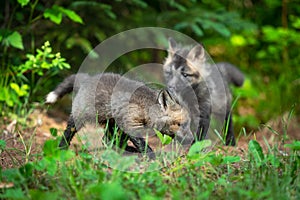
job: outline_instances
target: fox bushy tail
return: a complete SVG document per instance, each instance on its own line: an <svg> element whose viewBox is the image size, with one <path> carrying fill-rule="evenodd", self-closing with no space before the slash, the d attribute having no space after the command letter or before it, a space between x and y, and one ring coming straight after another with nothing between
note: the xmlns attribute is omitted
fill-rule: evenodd
<svg viewBox="0 0 300 200"><path fill-rule="evenodd" d="M71 75L66 78L51 92L46 96L46 102L44 103L52 104L56 102L57 100L61 98L65 95L72 92L73 91L76 78L84 79L83 80L88 77L88 74L84 74L80 73L79 74L75 74Z"/></svg>
<svg viewBox="0 0 300 200"><path fill-rule="evenodd" d="M227 81L227 82L232 84L238 87L241 87L243 85L244 81L245 78L243 73L235 66L229 63L225 62L221 62L216 64L218 68L223 75Z"/></svg>

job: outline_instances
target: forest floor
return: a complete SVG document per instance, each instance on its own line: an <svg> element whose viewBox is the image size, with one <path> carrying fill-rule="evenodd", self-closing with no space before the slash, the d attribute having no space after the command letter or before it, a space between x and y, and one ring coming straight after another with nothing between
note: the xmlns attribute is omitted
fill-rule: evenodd
<svg viewBox="0 0 300 200"><path fill-rule="evenodd" d="M68 116L58 109L49 111L43 110L43 111L36 109L29 117L27 121L30 125L26 128L22 128L14 121L5 121L1 128L3 130L0 135L0 139L6 141L6 150L0 153L0 165L4 169L21 166L30 157L26 157L26 155L37 155L42 152L43 145L46 140L55 138L50 134L50 128L56 128L59 134L63 133L64 128L65 129ZM234 147L219 146L218 149L231 155L237 155L243 158L247 156L246 154L248 147L248 142L253 139L258 140L264 151L268 151L268 148L277 145L278 149L283 153L285 152L283 145L294 140L300 140L300 118L292 117L288 122L287 117L289 116L285 115L272 120L271 120L258 130L253 131L246 136L239 136L237 140L237 145ZM80 144L76 138L72 143L71 148L76 150L80 149ZM158 140L148 142L153 143L158 142ZM31 157L32 160L35 157Z"/></svg>

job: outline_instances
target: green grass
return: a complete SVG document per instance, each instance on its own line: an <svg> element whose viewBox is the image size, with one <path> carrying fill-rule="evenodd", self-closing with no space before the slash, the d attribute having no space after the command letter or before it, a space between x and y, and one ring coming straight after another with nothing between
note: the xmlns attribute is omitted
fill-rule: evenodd
<svg viewBox="0 0 300 200"><path fill-rule="evenodd" d="M165 166L163 162L146 160L137 164L150 172L132 172L132 167L137 165L136 159L125 158L116 153L103 154L97 160L90 154L83 151L75 153L71 150L57 150L59 138L46 141L39 159L25 163L22 167L0 170L0 198L7 199L113 199L299 199L300 195L300 141L285 145L288 154L282 154L276 147L270 147L268 152L264 153L258 141L251 140L248 145L248 150L245 150L245 154L237 156L225 151L220 152L220 148L216 147L211 151L207 152L203 150L211 143L204 141L195 143L186 155L178 157L174 162ZM1 151L5 151L5 141L0 142ZM115 163L113 169L108 163Z"/></svg>

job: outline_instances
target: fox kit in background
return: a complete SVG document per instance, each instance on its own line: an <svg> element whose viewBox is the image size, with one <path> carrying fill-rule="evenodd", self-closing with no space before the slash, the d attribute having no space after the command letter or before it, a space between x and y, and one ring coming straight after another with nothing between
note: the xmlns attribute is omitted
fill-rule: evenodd
<svg viewBox="0 0 300 200"><path fill-rule="evenodd" d="M84 74L71 75L58 85L56 89L48 94L46 99L46 103L53 103L66 94L74 90L75 94L72 104L72 109L64 135L59 146L65 148L69 146L72 139L76 132L87 122L95 123L96 119L99 124L104 124L109 120L115 122L119 128L123 130L126 135L136 148L137 152L152 152L152 149L146 144L141 136L145 136L147 131L154 128L161 131L164 134L174 137L179 141L192 140L192 134L190 130L190 120L188 112L184 107L177 103L167 90L158 91L147 87L144 83L129 79L113 73L102 73L102 74L91 76Z"/></svg>
<svg viewBox="0 0 300 200"><path fill-rule="evenodd" d="M232 121L231 110L232 95L229 88L229 84L233 84L236 86L242 86L244 79L244 75L234 66L228 63L217 63L216 66L207 62L204 49L200 44L192 48L183 48L177 45L173 38L169 38L169 52L163 67L164 75L169 90L171 91L183 101L186 101L190 98L186 94L190 87L196 95L197 101L192 103L188 103L189 106L195 106L191 104L197 104L200 117L196 137L197 140L201 140L205 138L209 128L211 116L211 114L225 120L225 127L227 127L226 140L226 145L235 145L235 140Z"/></svg>

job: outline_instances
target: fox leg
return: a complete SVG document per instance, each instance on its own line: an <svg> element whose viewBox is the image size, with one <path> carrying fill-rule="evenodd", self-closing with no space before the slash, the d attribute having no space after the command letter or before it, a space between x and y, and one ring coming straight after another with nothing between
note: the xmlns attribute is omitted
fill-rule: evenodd
<svg viewBox="0 0 300 200"><path fill-rule="evenodd" d="M113 145L117 145L120 148L124 148L125 146L125 151L138 153L139 151L134 147L132 147L127 145L127 142L129 139L128 135L125 133L120 133L120 130L116 131L115 129L116 127L115 120L113 119L109 119L108 124L108 129L105 133L103 137L103 140L107 143L113 141ZM118 144L116 141L114 137L114 134L118 134L119 138Z"/></svg>
<svg viewBox="0 0 300 200"><path fill-rule="evenodd" d="M195 138L194 142L196 141L200 141L205 139L208 131L210 122L210 118L208 114L207 116L201 116L200 119L198 127L196 134L196 138Z"/></svg>
<svg viewBox="0 0 300 200"><path fill-rule="evenodd" d="M232 120L232 116L230 112L228 113L227 113L225 121L226 122L225 126L229 126L227 127L226 140L226 145L229 146L227 145L235 146L236 144L235 138L234 136L234 132Z"/></svg>
<svg viewBox="0 0 300 200"><path fill-rule="evenodd" d="M117 145L116 141L113 141L113 144L118 146L120 148L124 148L125 145L125 151L131 152L134 153L140 153L145 151L146 148L146 153L151 152L152 152L152 149L147 145L146 147L146 144L143 138L132 137L125 133L121 133L119 136L119 141ZM114 132L112 126L111 127L110 125L109 130L105 135L105 142L110 142L116 139L113 139L113 134ZM133 144L136 147L128 146L127 141L130 140ZM117 134L119 134L118 132Z"/></svg>
<svg viewBox="0 0 300 200"><path fill-rule="evenodd" d="M61 140L59 146L62 149L67 149L69 146L72 139L77 132L81 127L76 127L75 124L74 117L73 119L72 114L69 118L68 122L67 123L67 127Z"/></svg>
<svg viewBox="0 0 300 200"><path fill-rule="evenodd" d="M146 143L144 139L143 138L135 137L128 135L129 136L129 140L131 141L138 151L138 152L142 153L145 152L143 153L148 153L148 155L150 159L155 159L155 155L151 147L147 144Z"/></svg>
<svg viewBox="0 0 300 200"><path fill-rule="evenodd" d="M106 130L104 135L103 138L103 142L104 140L107 144L108 143L112 141L114 141L114 145L115 144L114 137L114 133L115 133L119 132L115 130L117 128L115 122L115 120L113 119L109 119L108 124L107 130Z"/></svg>

